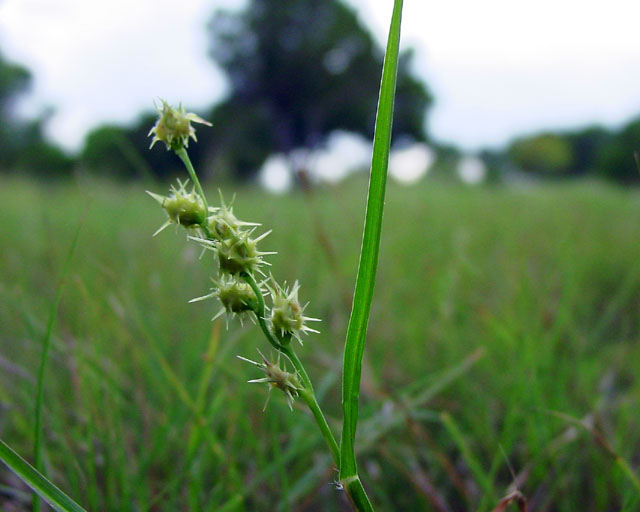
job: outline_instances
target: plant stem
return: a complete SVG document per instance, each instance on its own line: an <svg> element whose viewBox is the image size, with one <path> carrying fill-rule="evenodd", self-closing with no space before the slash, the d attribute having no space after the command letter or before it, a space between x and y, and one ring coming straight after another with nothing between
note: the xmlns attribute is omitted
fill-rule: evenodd
<svg viewBox="0 0 640 512"><path fill-rule="evenodd" d="M206 213L203 221L201 222L200 227L207 239L211 239L209 228L207 222L209 211L207 200L195 170L186 151L184 148L174 151L184 164L195 186L198 193L204 204Z"/></svg>
<svg viewBox="0 0 640 512"><path fill-rule="evenodd" d="M257 318L259 324L265 336L271 345L281 353L284 347L274 337L269 330L265 320L265 310L264 299L261 291L252 275L247 273L241 274L242 279L250 285L256 296L257 302L255 306L254 312Z"/></svg>
<svg viewBox="0 0 640 512"><path fill-rule="evenodd" d="M304 389L299 391L299 395L305 402L311 411L322 434L328 446L335 464L338 468L340 464L340 457L338 444L316 399L312 383L303 365L290 345L283 345L278 342L269 330L264 318L265 316L265 309L263 296L253 276L247 273L242 273L243 280L249 284L255 293L257 300L254 311L263 332L270 344L289 359L301 378Z"/></svg>
<svg viewBox="0 0 640 512"><path fill-rule="evenodd" d="M206 197L200 183L194 168L186 151L184 147L180 149L175 151L176 155L181 159L185 166L195 186L197 191L201 198L204 203L207 216L209 212Z"/></svg>
<svg viewBox="0 0 640 512"><path fill-rule="evenodd" d="M340 466L340 457L339 448L336 440L316 399L315 393L310 379L304 367L291 346L284 346L280 351L287 356L300 376L305 388L298 393L308 406L311 411L322 434L329 448L336 467Z"/></svg>
<svg viewBox="0 0 640 512"><path fill-rule="evenodd" d="M341 481L350 502L355 510L362 512L375 512L370 502L358 475L356 475Z"/></svg>

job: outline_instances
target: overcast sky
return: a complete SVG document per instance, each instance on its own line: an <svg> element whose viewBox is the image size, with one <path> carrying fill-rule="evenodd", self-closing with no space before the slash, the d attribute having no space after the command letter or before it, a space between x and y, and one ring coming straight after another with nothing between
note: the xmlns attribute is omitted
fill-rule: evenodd
<svg viewBox="0 0 640 512"><path fill-rule="evenodd" d="M502 144L513 136L540 129L573 127L596 122L615 127L640 113L640 2L636 0L539 0L535 2L516 0L405 0L402 45L417 48L415 72L424 77L437 99L427 125L435 138L471 149ZM207 107L225 94L225 80L207 57L204 25L215 8L241 6L246 2L229 0L109 0L0 0L0 48L8 58L26 65L35 75L34 89L22 107L28 112L36 112L48 105L56 108L48 133L71 150L79 147L86 130L105 121L127 122L152 105L153 98L162 97L172 102L182 101L191 110ZM392 5L392 0L349 0L382 44L385 37Z"/></svg>

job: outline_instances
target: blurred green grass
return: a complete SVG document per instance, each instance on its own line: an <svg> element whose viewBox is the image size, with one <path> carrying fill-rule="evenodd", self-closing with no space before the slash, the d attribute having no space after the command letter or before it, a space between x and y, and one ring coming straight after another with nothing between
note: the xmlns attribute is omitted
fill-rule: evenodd
<svg viewBox="0 0 640 512"><path fill-rule="evenodd" d="M637 468L640 463L640 386L636 379L640 350L640 193L593 183L521 188L459 188L433 184L407 188L390 185L387 196L379 269L363 369L361 463L363 481L381 510L429 510L437 497L455 510L490 510L512 484L511 465L532 510L636 510L639 497L612 458L588 432L549 412L556 411L593 422L617 453ZM187 300L208 292L212 261L172 228L152 238L164 215L140 184L118 185L107 182L48 185L5 179L0 192L0 436L25 456L31 456L34 378L48 310L74 230L89 200L89 209L60 306L45 394L46 460L53 480L90 510L345 510L341 495L328 483L337 479L311 418L303 410L289 412L281 396L274 396L266 413L261 413L267 388L244 383L258 374L233 356L256 357L255 345L267 349L254 326L208 322L218 308L212 301L188 305ZM270 259L277 279L302 282L301 299L311 301L307 313L323 319L321 335L311 335L300 351L338 435L340 412L339 370L348 313L345 302L355 279L367 182L356 177L343 187L314 192L313 202L303 195L274 197L252 188L238 190L235 214L274 230L262 246L279 254ZM442 377L479 349L485 354L445 386ZM316 232L321 225L338 260L333 267ZM439 383L442 389L419 407L410 398ZM3 510L20 509L20 498L0 498ZM0 478L5 487L17 484L3 469ZM455 430L442 423L440 413L447 413Z"/></svg>

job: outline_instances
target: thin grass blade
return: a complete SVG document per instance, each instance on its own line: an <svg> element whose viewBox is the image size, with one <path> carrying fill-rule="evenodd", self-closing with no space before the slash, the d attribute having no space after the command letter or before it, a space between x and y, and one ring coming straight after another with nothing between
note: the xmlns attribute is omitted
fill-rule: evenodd
<svg viewBox="0 0 640 512"><path fill-rule="evenodd" d="M71 261L77 245L81 228L84 223L89 205L88 203L77 227L63 266L61 278L57 288L55 297L51 305L46 331L42 344L42 350L40 363L37 376L37 385L34 415L34 463L36 470L44 472L43 457L43 433L42 416L44 396L44 385L45 373L48 362L52 335L64 284L71 267ZM38 512L42 509L39 496L35 494L32 505L32 511Z"/></svg>
<svg viewBox="0 0 640 512"><path fill-rule="evenodd" d="M62 512L87 512L79 505L40 473L21 457L3 441L0 439L0 460L32 489L57 511Z"/></svg>
<svg viewBox="0 0 640 512"><path fill-rule="evenodd" d="M357 469L354 446L357 422L362 359L370 310L374 289L379 250L393 116L398 60L402 5L402 0L395 0L382 74L375 129L372 161L363 238L353 303L348 329L344 355L342 400L343 404L343 426L341 444L340 481L348 482L357 477Z"/></svg>
<svg viewBox="0 0 640 512"><path fill-rule="evenodd" d="M497 501L493 484L487 473L483 468L481 463L475 456L466 441L462 432L450 414L446 413L441 413L441 419L442 423L450 435L460 451L462 456L469 468L475 478L476 482L483 491L486 497L492 502Z"/></svg>

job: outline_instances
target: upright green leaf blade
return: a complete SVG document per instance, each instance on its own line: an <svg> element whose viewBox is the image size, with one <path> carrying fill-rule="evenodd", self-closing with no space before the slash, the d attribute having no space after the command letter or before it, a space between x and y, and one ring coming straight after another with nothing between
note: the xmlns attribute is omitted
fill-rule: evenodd
<svg viewBox="0 0 640 512"><path fill-rule="evenodd" d="M83 508L74 501L23 459L4 442L0 439L0 459L21 479L57 511L62 512L87 512Z"/></svg>
<svg viewBox="0 0 640 512"><path fill-rule="evenodd" d="M402 6L403 0L395 0L382 74L375 129L372 161L363 238L353 303L348 329L344 355L342 400L343 404L343 425L341 443L340 480L344 482L353 479L357 474L354 445L357 425L361 367L369 315L374 289L379 249L393 116L398 60Z"/></svg>

